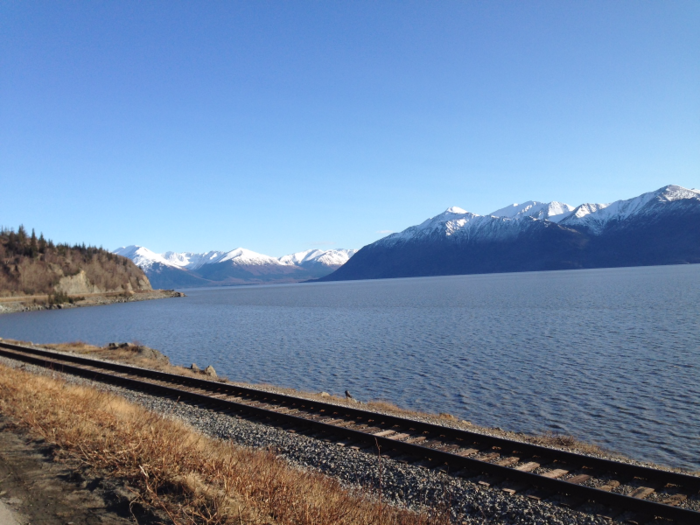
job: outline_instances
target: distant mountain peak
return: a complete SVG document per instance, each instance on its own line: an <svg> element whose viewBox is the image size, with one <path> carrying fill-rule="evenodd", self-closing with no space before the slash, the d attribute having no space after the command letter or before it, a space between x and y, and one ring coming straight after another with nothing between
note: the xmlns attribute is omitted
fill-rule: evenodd
<svg viewBox="0 0 700 525"><path fill-rule="evenodd" d="M277 258L272 257L265 255L240 247L223 254L225 255L216 261L220 263L230 261L235 264L272 265L276 265L281 264Z"/></svg>
<svg viewBox="0 0 700 525"><path fill-rule="evenodd" d="M134 261L134 263L145 271L152 265L155 263L162 264L168 266L174 266L161 256L145 247L136 245L131 245L118 248L113 253L126 257Z"/></svg>
<svg viewBox="0 0 700 525"><path fill-rule="evenodd" d="M694 189L689 189L676 185L668 185L654 192L658 194L658 196L670 201L686 199L693 199L700 198L700 190Z"/></svg>
<svg viewBox="0 0 700 525"><path fill-rule="evenodd" d="M303 266L318 265L326 266L336 268L342 266L359 250L355 249L333 249L329 250L312 249L284 256L279 258L279 261L286 264L294 264Z"/></svg>
<svg viewBox="0 0 700 525"><path fill-rule="evenodd" d="M204 253L178 252L168 252L158 254L144 247L132 245L120 248L114 251L131 259L146 272L152 282L156 282L158 286L172 287L185 286L204 286L214 284L242 284L266 282L295 282L324 276L346 263L358 250L335 249L331 250L312 249L276 258L241 247L228 251L212 251Z"/></svg>
<svg viewBox="0 0 700 525"><path fill-rule="evenodd" d="M613 224L618 225L636 216L652 215L660 213L666 209L665 204L682 201L700 201L700 192L675 185L667 185L655 191L645 193L630 199L619 200L608 204L583 204L577 207L572 214L561 221L562 225L586 229L590 232L597 234L601 233L604 229Z"/></svg>
<svg viewBox="0 0 700 525"><path fill-rule="evenodd" d="M574 207L562 202L555 201L546 203L535 201L527 201L521 204L513 204L495 211L490 214L490 216L501 217L518 220L526 217L530 217L541 220L545 219L554 222L560 222L574 210Z"/></svg>

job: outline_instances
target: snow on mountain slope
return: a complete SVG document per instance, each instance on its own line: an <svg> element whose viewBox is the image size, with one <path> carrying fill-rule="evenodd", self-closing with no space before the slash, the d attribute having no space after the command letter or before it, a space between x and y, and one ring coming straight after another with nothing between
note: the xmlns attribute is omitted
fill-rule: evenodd
<svg viewBox="0 0 700 525"><path fill-rule="evenodd" d="M169 252L158 254L138 245L118 248L115 253L129 257L153 279L160 280L164 286L200 286L208 284L239 284L255 282L293 282L313 278L323 277L344 264L358 250L309 250L277 258L240 248L229 251L212 251L204 253L180 252Z"/></svg>
<svg viewBox="0 0 700 525"><path fill-rule="evenodd" d="M456 240L472 240L478 238L484 238L504 240L516 236L519 232L528 227L533 219L528 217L525 221L515 220L502 217L477 215L457 207L450 207L443 213L427 220L420 224L409 228L401 232L392 234L377 242L385 244L394 244L409 241L449 238Z"/></svg>
<svg viewBox="0 0 700 525"><path fill-rule="evenodd" d="M376 241L388 245L411 240L448 238L470 240L480 239L491 240L507 240L534 226L533 221L550 222L577 229L584 229L593 234L599 234L612 222L619 223L637 215L659 213L667 208L667 204L680 201L700 200L700 191L669 185L654 192L650 192L631 199L617 201L611 204L582 204L575 208L567 204L555 201L548 203L533 201L511 205L484 216L468 212L456 206L450 207L446 211L419 224Z"/></svg>
<svg viewBox="0 0 700 525"><path fill-rule="evenodd" d="M278 260L284 264L294 264L298 266L305 267L312 265L319 265L331 267L339 267L346 263L358 250L354 249L346 249L328 250L313 249L284 256Z"/></svg>
<svg viewBox="0 0 700 525"><path fill-rule="evenodd" d="M339 249L337 250L328 250L313 259L318 264L330 267L339 267L346 263L358 250L356 249Z"/></svg>
<svg viewBox="0 0 700 525"><path fill-rule="evenodd" d="M170 264L193 271L202 268L204 265L221 263L229 261L234 264L239 265L288 265L279 259L248 250L244 248L237 248L228 252L222 251L212 251L200 254L189 252L166 252L161 256Z"/></svg>
<svg viewBox="0 0 700 525"><path fill-rule="evenodd" d="M314 260L318 257L325 253L323 250L316 249L306 250L307 251L298 252L288 255L283 256L279 258L280 262L288 264L292 264L301 265L306 262Z"/></svg>
<svg viewBox="0 0 700 525"><path fill-rule="evenodd" d="M676 185L668 185L656 192L658 195L657 201L662 202L669 202L683 200L694 200L696 201L700 199L700 190L694 189L689 189Z"/></svg>
<svg viewBox="0 0 700 525"><path fill-rule="evenodd" d="M166 266L175 266L166 260L165 258L158 254L153 252L147 248L135 245L117 248L113 253L129 258L138 266L144 270L148 270L155 264L162 264Z"/></svg>
<svg viewBox="0 0 700 525"><path fill-rule="evenodd" d="M545 203L534 201L528 201L522 204L514 204L498 210L489 214L492 216L502 217L510 219L521 219L525 217L530 217L542 220L546 219L552 222L558 223L573 212L574 207L567 204L555 201L549 203Z"/></svg>
<svg viewBox="0 0 700 525"><path fill-rule="evenodd" d="M258 253L244 248L237 248L227 252L215 251L199 254L188 252L179 253L175 252L167 252L161 255L169 264L190 270L196 270L208 264L215 264L230 261L234 264L241 265L267 265L298 266L303 267L313 263L331 267L338 267L345 263L358 250L347 250L343 249L333 250L324 250L314 249L287 255L277 258Z"/></svg>
<svg viewBox="0 0 700 525"><path fill-rule="evenodd" d="M696 201L700 204L700 191L687 189L676 185L669 185L653 192L649 192L631 199L616 201L610 204L583 204L579 206L567 217L560 221L560 225L577 228L584 228L595 234L599 234L609 225L613 223L620 223L636 216L643 215L649 215L662 212L671 203L682 201Z"/></svg>
<svg viewBox="0 0 700 525"><path fill-rule="evenodd" d="M216 262L224 256L227 252L213 251L200 254L189 252L181 252L181 253L169 251L161 255L171 264L190 270L195 270L206 264L213 262Z"/></svg>
<svg viewBox="0 0 700 525"><path fill-rule="evenodd" d="M244 265L281 265L288 266L289 264L281 262L279 259L265 255L242 248L237 248L225 254L218 262L223 262L230 261L235 264Z"/></svg>
<svg viewBox="0 0 700 525"><path fill-rule="evenodd" d="M418 225L410 227L400 232L392 234L382 239L382 241L395 242L433 235L435 234L448 236L455 232L470 227L472 222L481 217L481 216L468 212L458 207L454 206L449 208L444 212L434 217L428 219Z"/></svg>

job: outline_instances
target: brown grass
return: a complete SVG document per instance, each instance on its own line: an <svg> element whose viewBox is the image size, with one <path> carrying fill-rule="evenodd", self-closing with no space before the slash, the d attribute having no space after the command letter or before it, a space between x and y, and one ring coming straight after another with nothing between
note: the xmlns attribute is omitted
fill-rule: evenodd
<svg viewBox="0 0 700 525"><path fill-rule="evenodd" d="M207 376L202 372L196 372L190 369L158 360L145 358L137 353L142 343L133 340L127 347L111 349L107 346L101 347L78 340L73 342L35 345L39 347L62 352L69 352L82 355L86 357L107 360L184 376L211 380L213 379ZM27 344L22 342L9 339L5 340L17 344ZM225 378L215 378L214 380L225 381Z"/></svg>
<svg viewBox="0 0 700 525"><path fill-rule="evenodd" d="M342 488L336 481L316 473L295 470L269 452L255 451L205 437L181 422L165 418L112 394L50 378L0 366L0 410L32 434L58 446L58 454L77 457L88 466L102 471L122 480L137 491L140 502L164 513L176 524L357 524L415 525L448 523L443 514L430 517L389 507L366 494L352 494Z"/></svg>

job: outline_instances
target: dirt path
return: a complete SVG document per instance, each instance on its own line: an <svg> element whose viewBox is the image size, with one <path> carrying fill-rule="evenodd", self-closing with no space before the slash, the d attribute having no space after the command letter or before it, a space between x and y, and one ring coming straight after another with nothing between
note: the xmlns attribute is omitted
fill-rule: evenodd
<svg viewBox="0 0 700 525"><path fill-rule="evenodd" d="M69 465L53 461L48 447L41 443L34 442L15 431L0 415L0 524L13 524L12 518L17 525L124 525L136 523L129 510L128 491L98 476L85 475L76 465ZM139 523L145 522L139 517Z"/></svg>

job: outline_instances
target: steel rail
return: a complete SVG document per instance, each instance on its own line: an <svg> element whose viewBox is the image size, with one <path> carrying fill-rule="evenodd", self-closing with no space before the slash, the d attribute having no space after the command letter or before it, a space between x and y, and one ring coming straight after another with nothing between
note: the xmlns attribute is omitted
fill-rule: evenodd
<svg viewBox="0 0 700 525"><path fill-rule="evenodd" d="M3 341L0 345L0 355L90 379L199 403L225 410L246 413L258 418L269 419L298 428L306 428L315 433L330 434L371 447L379 446L381 450L389 450L429 459L434 462L448 465L455 472L463 469L497 477L545 490L636 512L675 520L680 523L700 524L700 512L620 494L543 476L432 448L401 441L269 409L178 388L98 371L94 368L201 389L214 394L264 398L266 403L275 402L279 406L288 407L296 405L312 413L325 412L344 415L350 419L363 418L386 427L401 426L415 432L431 433L440 436L505 450L511 453L522 453L568 465L598 469L608 473L676 485L686 490L700 490L699 477L602 459L452 428L374 412L281 394L276 394L220 382L188 377L137 367L87 358L75 355L7 343Z"/></svg>

